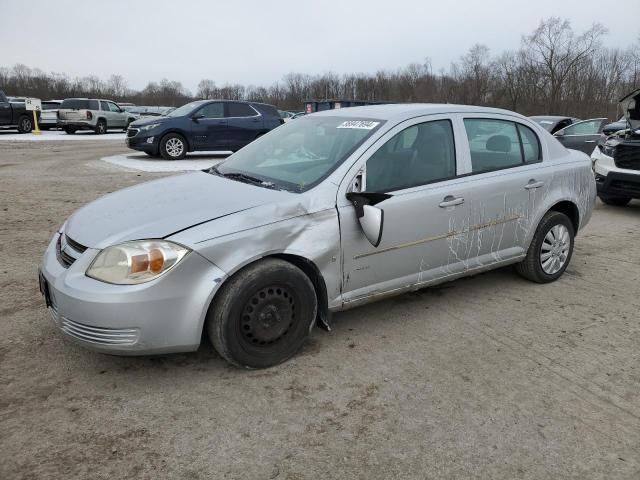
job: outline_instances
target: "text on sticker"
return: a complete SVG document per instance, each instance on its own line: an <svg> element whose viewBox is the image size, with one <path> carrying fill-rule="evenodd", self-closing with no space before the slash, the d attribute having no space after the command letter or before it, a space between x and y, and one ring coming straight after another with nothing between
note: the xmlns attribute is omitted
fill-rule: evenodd
<svg viewBox="0 0 640 480"><path fill-rule="evenodd" d="M345 121L335 128L356 129L363 129L370 130L376 127L380 122L371 121L357 120L350 121Z"/></svg>

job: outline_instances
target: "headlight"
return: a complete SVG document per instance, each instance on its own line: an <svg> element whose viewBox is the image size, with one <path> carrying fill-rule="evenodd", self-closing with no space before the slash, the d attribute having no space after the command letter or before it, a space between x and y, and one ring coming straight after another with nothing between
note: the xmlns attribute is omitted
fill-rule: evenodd
<svg viewBox="0 0 640 480"><path fill-rule="evenodd" d="M142 240L124 243L106 248L98 254L88 269L86 275L97 280L114 284L139 284L155 279L174 267L190 251L186 247L162 240Z"/></svg>
<svg viewBox="0 0 640 480"><path fill-rule="evenodd" d="M139 126L140 130L147 131L157 127L161 124L157 123L154 123L156 124L151 124L140 127Z"/></svg>
<svg viewBox="0 0 640 480"><path fill-rule="evenodd" d="M603 154L605 155L613 158L615 153L615 146L605 145L607 144L605 144L602 149Z"/></svg>

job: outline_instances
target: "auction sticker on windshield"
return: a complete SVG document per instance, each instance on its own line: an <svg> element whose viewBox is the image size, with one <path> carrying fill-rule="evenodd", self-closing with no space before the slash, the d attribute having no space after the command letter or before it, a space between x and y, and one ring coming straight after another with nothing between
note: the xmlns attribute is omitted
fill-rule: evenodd
<svg viewBox="0 0 640 480"><path fill-rule="evenodd" d="M336 127L337 128L342 129L340 128L347 129L361 129L370 130L376 127L380 122L373 121L354 120L350 121L345 121Z"/></svg>

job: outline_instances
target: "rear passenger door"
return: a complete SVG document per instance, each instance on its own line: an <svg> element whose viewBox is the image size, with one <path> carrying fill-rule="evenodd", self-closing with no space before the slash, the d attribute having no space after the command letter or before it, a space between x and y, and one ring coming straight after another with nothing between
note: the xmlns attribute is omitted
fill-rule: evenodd
<svg viewBox="0 0 640 480"><path fill-rule="evenodd" d="M525 242L530 226L529 220L537 192L543 188L547 179L540 163L542 159L541 145L534 131L513 117L476 114L460 116L467 139L468 170L465 175L467 186L464 190L468 216L467 225L466 251L467 269L474 269L524 255L526 247Z"/></svg>
<svg viewBox="0 0 640 480"><path fill-rule="evenodd" d="M240 102L225 102L225 115L227 122L227 139L230 149L234 151L241 148L255 139L263 130L262 116L252 107L248 104Z"/></svg>

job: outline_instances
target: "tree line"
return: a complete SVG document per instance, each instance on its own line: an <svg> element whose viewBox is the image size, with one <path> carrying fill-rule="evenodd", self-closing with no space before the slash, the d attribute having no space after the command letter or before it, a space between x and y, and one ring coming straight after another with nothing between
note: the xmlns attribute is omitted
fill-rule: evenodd
<svg viewBox="0 0 640 480"><path fill-rule="evenodd" d="M163 79L159 82L151 82L141 90L130 89L123 75L111 75L106 81L94 76L71 78L64 74L46 72L20 64L0 69L0 88L9 95L31 96L43 99L60 99L72 97L98 97L144 105L179 106L195 99L211 99L218 98L266 102L287 110L302 110L304 99L317 98L352 99L370 101L456 103L506 108L526 115L541 114L558 114L589 118L601 116L611 118L618 117L617 100L632 89L640 87L640 33L635 44L625 48L606 48L602 42L608 31L601 25L595 24L583 32L575 32L568 20L552 17L542 20L537 28L522 38L519 48L493 55L485 45L475 44L447 69L434 72L428 57L422 63L413 63L394 71L383 70L373 73L359 73L310 75L301 73L289 73L280 81L268 86L229 84L219 86L211 79L200 80L195 96L179 82Z"/></svg>

